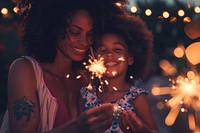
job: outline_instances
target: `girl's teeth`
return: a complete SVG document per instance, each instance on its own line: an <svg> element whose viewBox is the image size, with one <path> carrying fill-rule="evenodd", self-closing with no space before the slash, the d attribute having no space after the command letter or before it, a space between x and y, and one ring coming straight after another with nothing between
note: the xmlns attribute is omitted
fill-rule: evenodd
<svg viewBox="0 0 200 133"><path fill-rule="evenodd" d="M109 62L104 65L108 66L114 66L118 63L113 62Z"/></svg>

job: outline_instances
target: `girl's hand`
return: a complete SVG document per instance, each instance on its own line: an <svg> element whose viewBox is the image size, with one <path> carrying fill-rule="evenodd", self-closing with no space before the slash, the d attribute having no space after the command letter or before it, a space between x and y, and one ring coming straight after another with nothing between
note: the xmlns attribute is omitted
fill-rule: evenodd
<svg viewBox="0 0 200 133"><path fill-rule="evenodd" d="M126 133L158 133L158 130L154 130L150 128L144 123L143 122L141 119L132 112L130 111L124 110L120 116L119 121L119 125L122 131Z"/></svg>
<svg viewBox="0 0 200 133"><path fill-rule="evenodd" d="M128 133L142 133L143 131L143 123L139 117L134 114L134 113L130 111L124 110L120 116L119 121L120 128L121 128L123 132Z"/></svg>
<svg viewBox="0 0 200 133"><path fill-rule="evenodd" d="M113 105L111 104L103 104L101 105L91 109L84 112L77 118L75 122L77 126L76 126L79 131L77 132L86 133L101 133L110 127L112 123L114 117L113 112Z"/></svg>

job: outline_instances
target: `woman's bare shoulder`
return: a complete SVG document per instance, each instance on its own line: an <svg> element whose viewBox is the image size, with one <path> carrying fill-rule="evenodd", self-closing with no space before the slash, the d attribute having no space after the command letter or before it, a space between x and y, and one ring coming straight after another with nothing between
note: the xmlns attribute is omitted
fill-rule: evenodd
<svg viewBox="0 0 200 133"><path fill-rule="evenodd" d="M12 63L10 67L10 70L8 71L14 71L12 70L17 71L25 70L23 71L27 70L31 70L32 68L31 62L26 59L26 58L21 57L16 59L12 62Z"/></svg>

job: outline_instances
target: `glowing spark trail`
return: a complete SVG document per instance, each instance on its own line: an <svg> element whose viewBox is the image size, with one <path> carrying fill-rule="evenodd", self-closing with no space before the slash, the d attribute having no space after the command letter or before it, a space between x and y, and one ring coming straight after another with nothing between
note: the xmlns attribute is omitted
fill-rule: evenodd
<svg viewBox="0 0 200 133"><path fill-rule="evenodd" d="M100 85L98 89L100 92L104 92L102 90L103 88L101 79L103 75L106 71L106 67L104 65L104 59L101 57L99 57L96 59L93 52L92 48L90 46L90 51L92 55L92 57L91 55L89 61L88 59L89 64L87 66L87 63L84 63L85 67L88 71L92 73L92 75L91 79L95 79L93 78L96 77L99 79L100 83ZM91 90L91 85L88 85L90 88Z"/></svg>
<svg viewBox="0 0 200 133"><path fill-rule="evenodd" d="M89 62L90 64L84 67L89 70L92 74L93 75L96 77L101 78L102 76L106 71L106 66L105 68L103 58L98 58L100 59L89 59Z"/></svg>

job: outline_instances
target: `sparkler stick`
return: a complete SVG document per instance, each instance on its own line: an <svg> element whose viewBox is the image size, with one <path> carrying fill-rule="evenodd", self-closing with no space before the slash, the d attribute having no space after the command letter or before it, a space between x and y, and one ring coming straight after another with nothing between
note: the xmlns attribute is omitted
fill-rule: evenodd
<svg viewBox="0 0 200 133"><path fill-rule="evenodd" d="M94 53L92 47L90 47L90 51L92 55L93 58L95 58Z"/></svg>

